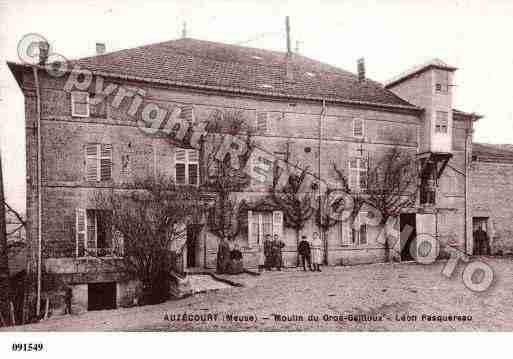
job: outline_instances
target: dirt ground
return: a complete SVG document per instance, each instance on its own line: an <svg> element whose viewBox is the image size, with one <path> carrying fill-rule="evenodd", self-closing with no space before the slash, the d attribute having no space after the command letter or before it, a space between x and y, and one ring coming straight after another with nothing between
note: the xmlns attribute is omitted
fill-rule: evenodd
<svg viewBox="0 0 513 359"><path fill-rule="evenodd" d="M36 324L13 328L9 330L32 331L222 331L256 330L301 331L360 331L364 330L377 331L432 331L513 330L513 260L509 258L480 258L494 268L494 282L488 291L480 293L469 291L462 282L461 275L465 264L460 264L450 279L441 274L446 262L424 265L412 263L390 264L386 263L343 267L325 267L322 272L304 272L296 268L282 271L264 272L261 276L242 275L229 278L242 283L244 287L231 287L201 293L187 298L150 306L91 312L78 315L55 318Z"/></svg>

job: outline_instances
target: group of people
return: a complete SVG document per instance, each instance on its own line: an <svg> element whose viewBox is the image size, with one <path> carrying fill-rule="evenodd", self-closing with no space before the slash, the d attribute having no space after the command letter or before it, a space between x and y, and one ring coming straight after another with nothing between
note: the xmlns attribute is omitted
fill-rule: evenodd
<svg viewBox="0 0 513 359"><path fill-rule="evenodd" d="M271 241L271 234L267 234L259 252L259 271L261 271L265 268L267 270L271 270L275 267L279 272L283 264L282 250L285 245L283 241L280 240L279 235L275 233ZM312 271L321 271L320 266L322 262L322 242L317 232L313 233L313 240L310 242L304 234L298 246L299 254L304 271L306 271L306 265Z"/></svg>

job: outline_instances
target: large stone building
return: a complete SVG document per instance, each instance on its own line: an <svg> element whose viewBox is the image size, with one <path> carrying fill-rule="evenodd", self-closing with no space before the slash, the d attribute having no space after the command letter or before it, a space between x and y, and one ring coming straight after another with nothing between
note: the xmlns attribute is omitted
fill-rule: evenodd
<svg viewBox="0 0 513 359"><path fill-rule="evenodd" d="M513 145L497 145L474 143L472 152L471 183L472 222L474 231L481 227L488 235L489 247L491 254L513 254L513 205L511 199L513 191ZM474 254L482 254L483 249L476 248Z"/></svg>
<svg viewBox="0 0 513 359"><path fill-rule="evenodd" d="M104 54L70 62L70 67L90 71L85 73L70 72L60 77L51 76L43 67L8 63L25 97L27 162L27 235L44 273L56 274L72 287L76 305L91 309L128 304L132 299L138 284L111 268L92 265L85 248L109 255L115 245L100 211L96 210L93 199L95 192L122 187L136 177L164 174L183 184L201 185L201 159L197 151L172 146L165 138L150 136L140 129L137 120L150 102L194 124L207 120L214 110L240 109L248 122L257 129L256 141L259 147L276 159L287 153L288 162L306 167L320 182L335 181L334 164L345 171L354 190L362 186L366 159L375 157L394 146L418 156L419 165L433 191L420 197L416 205L399 216L402 223L437 236L439 240L472 253L472 223L468 197L472 126L478 116L454 110L452 105L454 68L435 60L406 72L385 86L365 77L365 64L360 63L357 75L294 53L284 53L184 38L172 41ZM297 238L293 230L283 225L283 215L278 208L266 205L267 187L253 183L239 196L249 203L247 231L236 239L243 251L245 267L255 267L258 248L266 234L279 233L285 242L284 261L286 266L297 266ZM344 222L330 230L325 239L324 256L330 266L384 261L385 249L378 240L380 228L367 228L363 221L355 231L352 224ZM218 239L205 229L197 236L188 236L184 252L184 266L214 268ZM309 236L318 230L312 218L302 231ZM99 304L98 293L109 294L108 304Z"/></svg>

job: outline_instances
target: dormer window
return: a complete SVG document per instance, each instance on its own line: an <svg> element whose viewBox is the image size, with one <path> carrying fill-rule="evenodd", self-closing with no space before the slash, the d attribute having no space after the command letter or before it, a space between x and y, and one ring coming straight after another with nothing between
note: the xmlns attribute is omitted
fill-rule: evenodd
<svg viewBox="0 0 513 359"><path fill-rule="evenodd" d="M363 119L359 118L355 118L354 120L353 118L353 137L358 138L363 138L364 136L364 123Z"/></svg>
<svg viewBox="0 0 513 359"><path fill-rule="evenodd" d="M435 125L435 133L447 133L448 131L448 112L444 111L438 111L436 112Z"/></svg>

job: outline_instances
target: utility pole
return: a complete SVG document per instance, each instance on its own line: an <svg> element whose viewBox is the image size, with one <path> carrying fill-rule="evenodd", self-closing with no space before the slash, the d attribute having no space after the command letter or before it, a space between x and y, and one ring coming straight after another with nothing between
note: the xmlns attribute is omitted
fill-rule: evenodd
<svg viewBox="0 0 513 359"><path fill-rule="evenodd" d="M289 16L286 16L286 33L287 51L287 55L289 55L290 56L292 51L291 50L291 46L290 27L290 21Z"/></svg>
<svg viewBox="0 0 513 359"><path fill-rule="evenodd" d="M2 171L2 156L0 151L0 325L9 325L10 312L9 303L9 276L8 259L7 246L6 225L6 221L4 199L3 174Z"/></svg>

